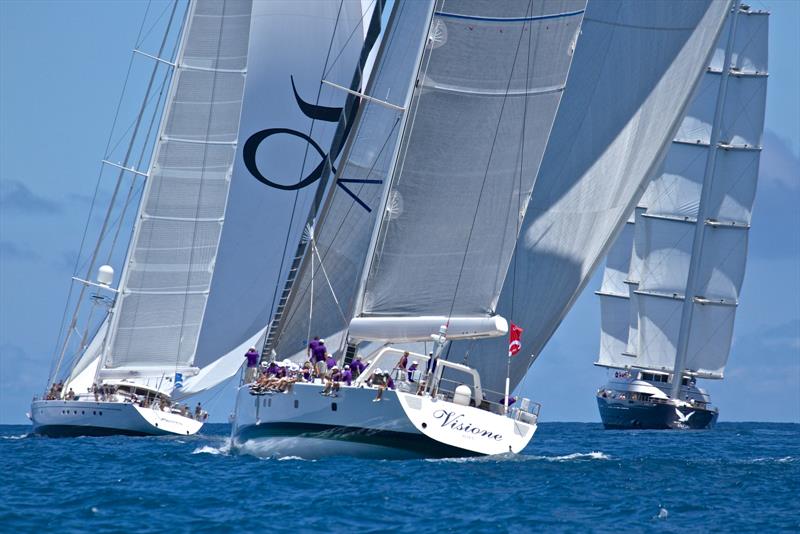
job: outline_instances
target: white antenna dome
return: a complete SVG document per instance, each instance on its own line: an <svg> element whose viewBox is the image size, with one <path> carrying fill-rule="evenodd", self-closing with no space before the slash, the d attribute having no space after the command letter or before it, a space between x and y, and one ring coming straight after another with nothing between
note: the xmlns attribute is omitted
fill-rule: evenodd
<svg viewBox="0 0 800 534"><path fill-rule="evenodd" d="M114 277L114 269L109 265L103 265L99 267L97 277L97 281L100 285L109 286L113 283Z"/></svg>

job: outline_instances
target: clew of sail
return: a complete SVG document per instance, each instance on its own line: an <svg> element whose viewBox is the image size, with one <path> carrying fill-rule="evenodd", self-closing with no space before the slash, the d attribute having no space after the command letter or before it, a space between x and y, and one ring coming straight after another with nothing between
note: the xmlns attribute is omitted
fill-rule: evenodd
<svg viewBox="0 0 800 534"><path fill-rule="evenodd" d="M730 2L654 1L645 3L616 0L588 2L566 88L523 222L519 242L501 293L497 312L512 319L526 331L521 355L512 360L510 369L511 387L517 386L534 357L538 355L588 281L594 269L626 221L650 177L658 167L677 128L724 21ZM469 348L469 364L479 369L487 388L502 391L507 369L497 361L506 355L505 340L484 340Z"/></svg>

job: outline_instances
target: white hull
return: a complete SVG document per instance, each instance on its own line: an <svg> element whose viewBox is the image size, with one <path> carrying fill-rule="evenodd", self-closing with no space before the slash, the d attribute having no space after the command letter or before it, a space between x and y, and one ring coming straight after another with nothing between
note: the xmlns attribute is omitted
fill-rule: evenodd
<svg viewBox="0 0 800 534"><path fill-rule="evenodd" d="M164 435L168 434L189 435L197 433L204 423L179 414L162 411L157 408L144 408L129 402L107 401L37 400L32 403L30 417L33 423L34 433L55 437L91 435Z"/></svg>
<svg viewBox="0 0 800 534"><path fill-rule="evenodd" d="M298 383L287 393L252 395L247 385L240 388L237 395L236 415L232 428L232 443L234 448L263 455L292 455L306 458L341 455L388 458L469 456L519 452L528 444L536 429L535 422L528 423L490 412L441 400L386 389L381 402L373 402L378 392L373 388L342 387L337 397L323 396L321 384Z"/></svg>

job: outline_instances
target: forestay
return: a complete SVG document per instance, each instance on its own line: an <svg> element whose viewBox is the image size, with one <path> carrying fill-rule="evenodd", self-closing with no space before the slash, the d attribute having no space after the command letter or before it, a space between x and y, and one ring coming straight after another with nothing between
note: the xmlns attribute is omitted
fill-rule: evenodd
<svg viewBox="0 0 800 534"><path fill-rule="evenodd" d="M190 375L204 367L198 376L185 381L185 394L211 387L233 374L241 364L243 349L262 335L271 309L274 289L286 275L285 244L299 238L305 213L314 194L315 170L322 166L325 153L320 147L329 147L346 94L320 84L322 79L349 85L363 39L361 2L256 2L229 0L193 2L189 13L160 138L122 286L123 292L116 310L119 323L106 367L161 373L180 369ZM249 162L244 146L251 147Z"/></svg>
<svg viewBox="0 0 800 534"><path fill-rule="evenodd" d="M524 328L522 353L512 359L511 384L514 388L525 374L534 354L538 355L579 294L641 196L647 182L658 167L678 127L731 3L709 1L670 1L630 2L625 0L589 1L570 75L522 227L519 242L500 297L498 312ZM487 388L501 392L505 379L506 339L481 341L469 347L468 363L478 368Z"/></svg>
<svg viewBox="0 0 800 534"><path fill-rule="evenodd" d="M536 177L569 68L585 1L564 0L555 2L531 2L455 1L437 2L409 113L409 123L403 134L400 157L392 175L386 208L380 223L358 315L404 317L436 316L483 317L493 315L516 239L522 213ZM432 324L431 335L440 325Z"/></svg>

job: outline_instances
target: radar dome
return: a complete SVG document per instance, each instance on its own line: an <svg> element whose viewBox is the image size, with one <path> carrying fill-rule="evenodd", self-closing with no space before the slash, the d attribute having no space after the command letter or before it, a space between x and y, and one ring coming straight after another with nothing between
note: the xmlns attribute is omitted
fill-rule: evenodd
<svg viewBox="0 0 800 534"><path fill-rule="evenodd" d="M113 283L114 277L114 269L109 265L103 265L99 267L97 277L97 282L102 285L109 286Z"/></svg>

